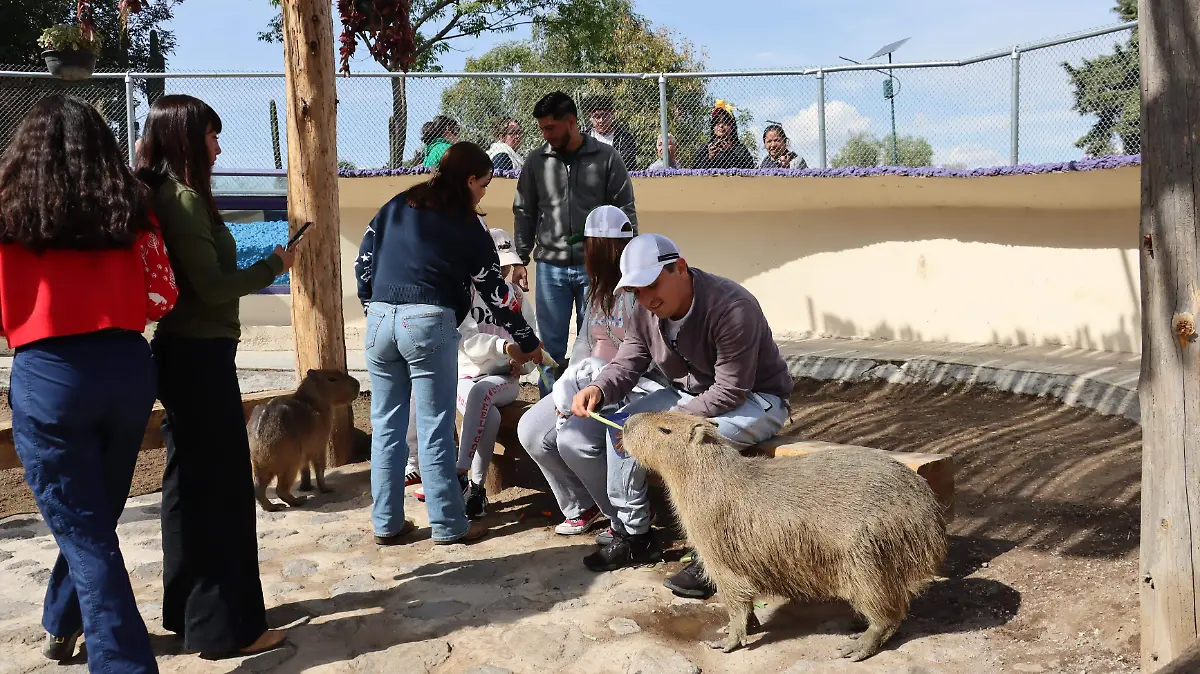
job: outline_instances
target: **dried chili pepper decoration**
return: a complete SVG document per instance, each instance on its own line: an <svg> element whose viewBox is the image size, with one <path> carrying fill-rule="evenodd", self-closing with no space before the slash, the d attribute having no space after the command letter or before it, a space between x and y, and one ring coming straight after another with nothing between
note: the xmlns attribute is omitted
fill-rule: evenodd
<svg viewBox="0 0 1200 674"><path fill-rule="evenodd" d="M367 43L370 54L379 62L395 64L402 72L408 72L415 60L415 37L411 22L411 0L338 0L338 8L343 24L339 50L342 72L349 74L349 62L355 51L357 35L361 33L374 38Z"/></svg>

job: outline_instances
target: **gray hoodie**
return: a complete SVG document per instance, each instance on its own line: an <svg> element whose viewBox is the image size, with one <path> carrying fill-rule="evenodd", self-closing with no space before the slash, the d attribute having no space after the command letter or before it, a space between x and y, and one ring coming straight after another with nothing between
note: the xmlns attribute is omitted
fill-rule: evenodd
<svg viewBox="0 0 1200 674"><path fill-rule="evenodd" d="M535 260L552 264L576 266L585 264L582 238L586 216L599 205L615 205L628 215L636 235L637 225L632 182L622 160L614 148L585 135L582 146L570 157L565 157L556 152L547 144L529 154L520 173L513 205L516 250L523 262L527 264L536 242ZM580 239L572 244L567 240L576 235Z"/></svg>

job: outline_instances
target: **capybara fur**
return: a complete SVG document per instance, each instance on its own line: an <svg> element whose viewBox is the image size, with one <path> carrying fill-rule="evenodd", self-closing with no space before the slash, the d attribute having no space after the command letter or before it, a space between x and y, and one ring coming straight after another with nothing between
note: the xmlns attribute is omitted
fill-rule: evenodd
<svg viewBox="0 0 1200 674"><path fill-rule="evenodd" d="M661 476L680 524L729 610L728 639L712 645L729 653L744 644L756 596L766 595L807 600L844 600L869 623L868 629L839 648L838 655L858 661L876 654L906 617L911 600L934 580L948 551L943 511L933 491L916 472L879 451L853 448L821 451L800 457L743 457L708 420L676 411L634 414L624 424L622 446L643 467Z"/></svg>
<svg viewBox="0 0 1200 674"><path fill-rule="evenodd" d="M310 490L309 465L314 471L319 492L329 493L324 480L326 449L331 431L333 408L353 403L359 394L360 384L353 376L338 370L310 369L295 393L271 400L256 407L247 423L256 497L264 511L276 511L280 507L266 497L266 488L274 478L276 482L276 495L291 507L301 506L303 499L292 495L291 489L299 473L303 473L301 490Z"/></svg>

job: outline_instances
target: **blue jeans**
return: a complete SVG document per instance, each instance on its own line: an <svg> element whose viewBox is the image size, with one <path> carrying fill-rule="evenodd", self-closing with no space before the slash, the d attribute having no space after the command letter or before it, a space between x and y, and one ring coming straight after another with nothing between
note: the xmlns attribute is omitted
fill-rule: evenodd
<svg viewBox="0 0 1200 674"><path fill-rule="evenodd" d="M608 496L618 517L612 523L614 528L630 534L645 534L650 528L650 517L646 471L632 457L619 455L613 448L611 434L605 433L607 450ZM709 420L717 424L717 432L742 450L772 437L787 423L788 410L783 399L771 394L752 393L740 407ZM654 392L623 406L620 411L631 414L654 411L664 411L691 400L694 396L671 388L665 388Z"/></svg>
<svg viewBox="0 0 1200 674"><path fill-rule="evenodd" d="M563 266L537 262L535 299L537 331L543 343L543 349L559 363L566 358L570 319L573 303L575 308L576 326L577 332L581 329L585 311L588 286L588 278L584 266ZM544 383L546 378L552 379L552 373L548 367L541 367L547 377L539 379L539 388L544 397L550 393Z"/></svg>
<svg viewBox="0 0 1200 674"><path fill-rule="evenodd" d="M148 344L140 334L129 331L106 331L40 341L17 349L11 373L10 396L15 448L40 511L60 549L46 591L42 624L50 634L66 638L82 630L86 635L88 664L90 672L141 673L158 671L144 622L139 612L119 547L116 526L127 499L137 457L155 398L155 369Z"/></svg>
<svg viewBox="0 0 1200 674"><path fill-rule="evenodd" d="M404 475L409 452L407 437L411 398L418 422L418 460L434 541L454 541L466 535L469 525L456 469L458 448L454 440L457 392L457 345L460 338L453 310L438 306L417 304L401 305L373 302L368 305L365 338L365 354L372 387L371 404L372 435L371 470L373 504L372 521L376 536L390 536L399 533L404 525Z"/></svg>

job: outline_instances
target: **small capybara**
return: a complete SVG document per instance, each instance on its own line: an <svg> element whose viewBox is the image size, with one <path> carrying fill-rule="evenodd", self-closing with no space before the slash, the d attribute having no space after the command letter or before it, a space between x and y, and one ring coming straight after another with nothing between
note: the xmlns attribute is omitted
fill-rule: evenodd
<svg viewBox="0 0 1200 674"><path fill-rule="evenodd" d="M948 549L943 510L931 488L916 472L880 452L867 449L843 449L818 452L803 457L745 457L720 435L711 421L676 411L634 414L625 422L621 446L643 466L661 476L673 507L708 576L722 596L729 612L728 638L711 646L730 652L744 645L755 596L767 595L808 600L845 600L870 623L867 630L839 648L838 655L858 661L876 654L906 617L910 601L935 579Z"/></svg>
<svg viewBox="0 0 1200 674"><path fill-rule="evenodd" d="M292 495L291 488L298 474L303 471L303 490L308 482L309 465L314 469L318 489L323 493L329 493L324 481L326 450L331 430L333 407L351 404L359 395L360 383L342 370L309 370L295 393L268 401L255 408L247 424L257 501L265 511L276 511L280 507L266 497L266 488L275 478L277 496L289 506L300 506L304 500Z"/></svg>

